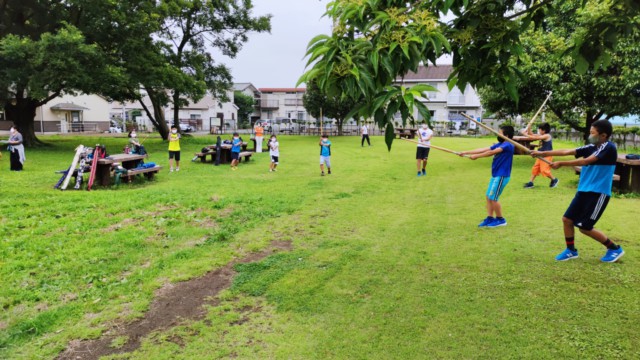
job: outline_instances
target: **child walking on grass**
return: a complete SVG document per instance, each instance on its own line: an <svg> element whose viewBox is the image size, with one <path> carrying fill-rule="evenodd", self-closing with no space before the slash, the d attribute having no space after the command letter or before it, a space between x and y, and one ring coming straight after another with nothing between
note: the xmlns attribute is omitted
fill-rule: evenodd
<svg viewBox="0 0 640 360"><path fill-rule="evenodd" d="M584 234L606 246L607 250L601 261L610 263L618 261L625 253L622 247L614 243L601 231L595 229L594 227L606 208L610 198L613 178L617 160L617 150L615 145L609 140L613 130L611 123L605 120L600 120L593 123L590 129L589 144L575 149L547 151L532 151L531 156L556 156L574 155L578 160L552 162L551 168L556 169L563 166L582 166L580 178L576 195L562 218L565 241L567 248L556 257L556 261L564 261L578 258L578 250L574 247L575 226Z"/></svg>
<svg viewBox="0 0 640 360"><path fill-rule="evenodd" d="M168 135L169 145L168 149L169 153L169 158L170 172L174 172L173 162L175 158L175 166L176 164L175 170L178 171L180 170L179 165L180 167L180 135L177 131L177 127L171 127L171 133Z"/></svg>
<svg viewBox="0 0 640 360"><path fill-rule="evenodd" d="M242 140L240 138L238 133L233 133L233 135L231 153L231 169L235 171L239 162L239 157L241 149L242 144Z"/></svg>
<svg viewBox="0 0 640 360"><path fill-rule="evenodd" d="M330 161L331 151L331 143L328 138L327 134L323 134L319 143L320 147L320 164L321 176L325 175L324 169L324 165L326 164L329 176L331 173L331 165Z"/></svg>
<svg viewBox="0 0 640 360"><path fill-rule="evenodd" d="M279 143L275 135L272 135L268 143L269 151L271 159L269 171L271 172L275 172L277 171L277 167L279 160Z"/></svg>
<svg viewBox="0 0 640 360"><path fill-rule="evenodd" d="M499 142L487 148L481 148L469 151L462 151L459 156L469 155L470 159L474 160L480 158L493 156L492 167L492 176L486 194L486 199L487 217L477 226L493 228L493 227L506 226L507 222L502 213L502 208L499 202L499 198L510 179L514 152L515 149L513 145L502 138L498 137ZM511 126L502 126L500 129L500 134L510 139L514 137L514 128Z"/></svg>

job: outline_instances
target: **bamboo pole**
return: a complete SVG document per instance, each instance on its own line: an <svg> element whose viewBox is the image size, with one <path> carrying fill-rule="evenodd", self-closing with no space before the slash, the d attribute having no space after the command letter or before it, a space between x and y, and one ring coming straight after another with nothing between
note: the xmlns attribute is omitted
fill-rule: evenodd
<svg viewBox="0 0 640 360"><path fill-rule="evenodd" d="M432 148L442 151L454 154L460 156L461 154L460 152L456 152L456 151L441 147L430 144L429 147ZM418 144L420 144L420 142L413 140L402 138L400 139L402 140ZM463 155L461 156L468 157L468 155L467 155Z"/></svg>
<svg viewBox="0 0 640 360"><path fill-rule="evenodd" d="M477 124L483 128L497 135L501 138L529 154L531 153L531 150L519 143L503 135L486 125L476 120L469 116L464 113L461 113L463 116ZM540 156L535 157L546 163L550 165L552 164L552 163Z"/></svg>
<svg viewBox="0 0 640 360"><path fill-rule="evenodd" d="M553 92L550 92L547 97L542 104L536 113L527 125L525 129L525 133L529 134L528 133L531 126L534 122L550 98Z"/></svg>

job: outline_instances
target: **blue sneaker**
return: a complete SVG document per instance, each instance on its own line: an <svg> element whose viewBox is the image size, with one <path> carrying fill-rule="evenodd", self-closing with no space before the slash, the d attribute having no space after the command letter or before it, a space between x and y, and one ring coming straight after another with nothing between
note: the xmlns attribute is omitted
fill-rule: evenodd
<svg viewBox="0 0 640 360"><path fill-rule="evenodd" d="M604 257L601 258L601 261L604 262L612 263L618 261L624 254L625 253L622 247L620 245L619 249L615 250L608 249Z"/></svg>
<svg viewBox="0 0 640 360"><path fill-rule="evenodd" d="M502 218L501 219L497 218L496 218L488 224L487 223L487 227L494 228L492 227L506 226L507 224L507 223L506 219Z"/></svg>
<svg viewBox="0 0 640 360"><path fill-rule="evenodd" d="M478 226L479 227L486 227L496 219L494 218L489 216L483 220Z"/></svg>
<svg viewBox="0 0 640 360"><path fill-rule="evenodd" d="M568 248L566 248L563 252L558 255L554 258L558 261L565 261L578 258L578 251L573 251Z"/></svg>
<svg viewBox="0 0 640 360"><path fill-rule="evenodd" d="M417 171L417 177L421 177L422 175L423 174L419 171L418 173Z"/></svg>

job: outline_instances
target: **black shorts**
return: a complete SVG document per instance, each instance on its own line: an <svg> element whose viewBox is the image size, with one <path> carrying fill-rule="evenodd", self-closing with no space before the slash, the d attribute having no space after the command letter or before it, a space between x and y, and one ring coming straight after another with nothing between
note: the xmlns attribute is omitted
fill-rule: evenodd
<svg viewBox="0 0 640 360"><path fill-rule="evenodd" d="M271 155L271 162L277 165L279 160L279 156L277 156Z"/></svg>
<svg viewBox="0 0 640 360"><path fill-rule="evenodd" d="M417 147L416 158L418 160L423 160L428 159L430 148L421 147Z"/></svg>
<svg viewBox="0 0 640 360"><path fill-rule="evenodd" d="M239 154L241 153L237 152L231 152L231 159L234 160L239 160Z"/></svg>
<svg viewBox="0 0 640 360"><path fill-rule="evenodd" d="M601 193L587 192L577 192L569 207L563 216L570 219L573 221L575 227L588 231L592 230L606 208L610 198L610 196Z"/></svg>
<svg viewBox="0 0 640 360"><path fill-rule="evenodd" d="M180 161L180 151L169 151L169 159L174 159L174 157L176 161Z"/></svg>

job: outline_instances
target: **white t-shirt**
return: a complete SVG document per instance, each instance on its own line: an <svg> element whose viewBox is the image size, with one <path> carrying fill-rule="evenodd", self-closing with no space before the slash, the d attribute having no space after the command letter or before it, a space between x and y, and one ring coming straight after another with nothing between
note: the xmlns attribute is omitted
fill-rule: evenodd
<svg viewBox="0 0 640 360"><path fill-rule="evenodd" d="M425 129L421 128L418 130L419 138L419 142L418 147L426 147L424 148L430 147L430 140L422 140L429 138L433 135L433 131L429 128Z"/></svg>
<svg viewBox="0 0 640 360"><path fill-rule="evenodd" d="M271 141L269 147L269 152L270 156L279 156L279 143L276 141Z"/></svg>
<svg viewBox="0 0 640 360"><path fill-rule="evenodd" d="M362 135L368 135L368 129L366 125L363 125L361 129L362 133Z"/></svg>

